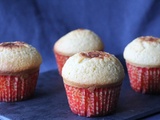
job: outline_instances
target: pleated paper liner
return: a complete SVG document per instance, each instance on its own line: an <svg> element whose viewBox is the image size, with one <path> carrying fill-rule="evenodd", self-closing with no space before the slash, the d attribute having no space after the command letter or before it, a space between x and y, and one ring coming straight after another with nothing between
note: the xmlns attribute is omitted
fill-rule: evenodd
<svg viewBox="0 0 160 120"><path fill-rule="evenodd" d="M70 56L65 56L60 54L55 51L54 52L55 56L58 68L59 73L61 76L62 70L62 69L65 63L69 57Z"/></svg>
<svg viewBox="0 0 160 120"><path fill-rule="evenodd" d="M24 100L29 98L33 96L35 90L38 77L39 71L35 71L37 72L28 73L24 73L24 72L17 75L0 75L0 101L3 102L12 102Z"/></svg>
<svg viewBox="0 0 160 120"><path fill-rule="evenodd" d="M117 104L120 92L121 84L115 84L114 86L103 88L96 88L93 90L91 90L87 88L81 88L75 87L65 84L65 87L69 104L71 111L76 114L80 116L92 117L93 116L103 116L114 112L116 109Z"/></svg>
<svg viewBox="0 0 160 120"><path fill-rule="evenodd" d="M130 80L131 87L137 92L143 93L146 94L144 93L153 94L159 94L160 92L160 68L155 68L145 67L141 67L135 66L129 63L126 63L127 67Z"/></svg>

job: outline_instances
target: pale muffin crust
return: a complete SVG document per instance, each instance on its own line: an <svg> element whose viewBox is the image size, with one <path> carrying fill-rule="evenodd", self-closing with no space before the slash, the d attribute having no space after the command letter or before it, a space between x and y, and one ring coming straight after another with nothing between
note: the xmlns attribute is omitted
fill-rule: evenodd
<svg viewBox="0 0 160 120"><path fill-rule="evenodd" d="M62 70L62 75L64 82L65 83L73 86L80 87L105 87L109 85L121 84L122 81L124 77L124 71L123 67L120 62L115 56L105 52L98 51L95 51L91 52L84 52L78 53L69 58L66 62Z"/></svg>
<svg viewBox="0 0 160 120"><path fill-rule="evenodd" d="M125 47L124 52L123 54L126 61L136 66L147 67L160 67L160 39L155 37L149 36L142 36L144 37L139 37L135 39L131 42Z"/></svg>
<svg viewBox="0 0 160 120"><path fill-rule="evenodd" d="M53 48L54 51L59 53L60 54L68 56L70 56L76 53L86 51L101 50L99 51L103 50L103 44L99 36L92 31L87 29L78 29L74 30L68 33L59 39L55 44Z"/></svg>
<svg viewBox="0 0 160 120"><path fill-rule="evenodd" d="M35 48L28 44L23 42L17 41L13 42L6 42L0 43L0 74L5 74L16 73L25 71L29 71L38 70L41 63L42 63L42 59L41 56Z"/></svg>

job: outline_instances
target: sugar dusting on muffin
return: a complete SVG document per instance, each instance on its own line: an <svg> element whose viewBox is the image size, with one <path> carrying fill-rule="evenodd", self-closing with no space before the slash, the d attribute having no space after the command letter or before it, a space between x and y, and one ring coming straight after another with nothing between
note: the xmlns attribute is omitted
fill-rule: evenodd
<svg viewBox="0 0 160 120"><path fill-rule="evenodd" d="M143 36L138 38L143 41L153 42L155 42L160 38L158 38L151 36Z"/></svg>
<svg viewBox="0 0 160 120"><path fill-rule="evenodd" d="M27 46L29 45L24 42L18 41L14 41L16 42L6 42L0 43L0 47L10 48L19 47L23 47L21 46L29 47Z"/></svg>
<svg viewBox="0 0 160 120"><path fill-rule="evenodd" d="M104 59L102 58L107 57L111 56L107 53L105 53L101 51L96 51L94 52L85 52L79 53L83 56L89 58L99 58Z"/></svg>

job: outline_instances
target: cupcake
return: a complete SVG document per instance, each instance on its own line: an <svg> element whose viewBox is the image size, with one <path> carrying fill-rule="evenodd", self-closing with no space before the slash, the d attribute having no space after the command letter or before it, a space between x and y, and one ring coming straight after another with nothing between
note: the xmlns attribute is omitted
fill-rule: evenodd
<svg viewBox="0 0 160 120"><path fill-rule="evenodd" d="M37 51L34 47L23 42L15 41L17 42L4 42L0 44L0 101L7 102L11 102L18 101L30 98L34 93L36 85L39 72L39 68L42 61L40 54Z"/></svg>
<svg viewBox="0 0 160 120"><path fill-rule="evenodd" d="M95 51L93 52L81 52L74 55L69 58L64 65L63 69L62 70L62 75L65 88L68 100L69 105L72 112L80 116L90 117L95 116L103 116L107 114L113 113L116 109L117 104L120 92L122 81L124 77L124 72L123 67L119 61L115 56L105 52L99 51Z"/></svg>
<svg viewBox="0 0 160 120"><path fill-rule="evenodd" d="M103 44L100 38L93 32L89 30L85 29L78 29L73 31L72 31L60 38L55 44L53 48L53 49L57 63L59 72L61 75L62 68L64 64L68 58L76 53L84 51L102 51L103 49Z"/></svg>
<svg viewBox="0 0 160 120"><path fill-rule="evenodd" d="M149 93L151 94L160 93L160 39L150 36L146 36L144 37L139 37L135 39L126 46L124 50L124 57L126 61L126 65L128 70L128 73L130 80L131 87L137 92L144 93Z"/></svg>

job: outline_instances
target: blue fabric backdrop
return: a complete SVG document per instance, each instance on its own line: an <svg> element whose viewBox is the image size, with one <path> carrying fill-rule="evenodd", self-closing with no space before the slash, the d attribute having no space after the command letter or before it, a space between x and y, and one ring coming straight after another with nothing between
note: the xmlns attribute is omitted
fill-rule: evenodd
<svg viewBox="0 0 160 120"><path fill-rule="evenodd" d="M18 40L26 42L37 48L41 54L43 58L43 63L41 66L41 72L43 72L52 69L56 69L57 67L52 49L55 42L59 38L72 30L79 28L86 28L91 30L98 34L101 38L105 46L105 51L116 55L120 57L123 63L122 54L125 46L136 37L147 35L151 35L156 37L160 37L160 0L11 0L0 0L0 42L9 41L13 41Z"/></svg>

